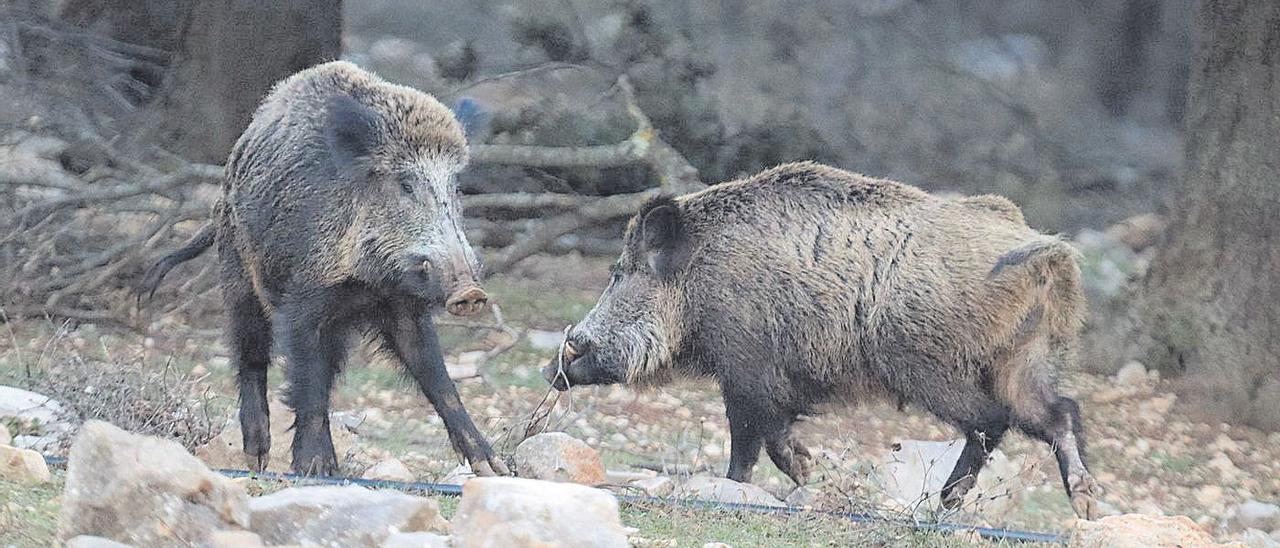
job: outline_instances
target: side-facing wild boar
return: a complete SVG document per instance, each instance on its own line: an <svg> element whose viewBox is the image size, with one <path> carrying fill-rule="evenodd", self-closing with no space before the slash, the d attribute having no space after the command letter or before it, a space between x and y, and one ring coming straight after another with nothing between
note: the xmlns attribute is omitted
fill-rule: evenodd
<svg viewBox="0 0 1280 548"><path fill-rule="evenodd" d="M1076 402L1055 392L1055 372L1072 364L1084 308L1074 251L1067 244L1029 229L1014 204L995 195L946 200L901 183L873 179L812 163L798 162L682 197L653 199L631 220L611 281L594 308L568 334L560 353L542 372L561 391L570 385L654 381L679 373L714 377L723 393L732 438L728 478L748 482L762 445L774 463L800 485L805 483L811 462L807 450L793 437L792 426L799 416L815 413L819 404L879 396L921 407L959 428L968 440L941 496L946 508L958 506L991 452L1011 426L1051 445L1073 508L1083 517L1095 517L1097 485L1086 466L1083 428Z"/></svg>
<svg viewBox="0 0 1280 548"><path fill-rule="evenodd" d="M442 418L453 446L482 476L508 472L468 415L445 368L431 314L442 305L452 314L465 315L480 311L488 298L478 284L478 261L462 230L456 176L467 162L468 149L462 128L451 111L429 95L384 81L348 62L333 62L304 70L275 85L228 156L222 196L215 206L213 219L180 249L160 260L148 273L140 289L150 294L169 270L216 243L221 265L221 286L229 318L228 340L238 372L244 449L250 469L265 469L271 444L266 386L274 332L287 359L287 402L296 412L291 466L297 472L328 475L337 470L328 417L330 391L352 333L363 330L379 338L387 352L406 368Z"/></svg>

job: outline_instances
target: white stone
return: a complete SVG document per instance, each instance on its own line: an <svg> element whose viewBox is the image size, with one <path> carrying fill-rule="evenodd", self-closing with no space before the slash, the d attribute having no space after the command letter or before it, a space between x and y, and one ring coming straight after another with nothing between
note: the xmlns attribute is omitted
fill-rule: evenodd
<svg viewBox="0 0 1280 548"><path fill-rule="evenodd" d="M211 534L205 542L205 548L260 548L265 546L261 540L260 536L250 531L241 531L218 531Z"/></svg>
<svg viewBox="0 0 1280 548"><path fill-rule="evenodd" d="M68 538L80 535L97 535L146 547L187 546L217 530L245 528L249 525L248 496L240 485L212 471L172 440L131 434L104 422L90 420L81 429L70 449L59 526L60 538Z"/></svg>
<svg viewBox="0 0 1280 548"><path fill-rule="evenodd" d="M9 386L0 386L0 418L14 419L23 430L32 434L14 435L10 443L15 447L46 451L57 447L74 432L74 418L61 403L45 395Z"/></svg>
<svg viewBox="0 0 1280 548"><path fill-rule="evenodd" d="M1115 381L1118 385L1125 386L1144 386L1149 380L1145 366L1141 363L1136 361L1130 361L1120 368L1115 375Z"/></svg>
<svg viewBox="0 0 1280 548"><path fill-rule="evenodd" d="M362 476L364 479L396 481L399 482L414 482L416 478L403 462L394 458L389 458L379 462L365 471Z"/></svg>
<svg viewBox="0 0 1280 548"><path fill-rule="evenodd" d="M965 443L963 439L947 441L927 441L905 440L898 443L898 448L883 455L880 468L879 484L891 501L900 508L918 513L932 511L940 506L940 493L956 464ZM1018 504L1028 487L1027 480L1034 468L1024 460L1013 461L998 449L989 454L988 461L976 479L975 485L966 496L965 505L987 516L997 516L1006 512Z"/></svg>
<svg viewBox="0 0 1280 548"><path fill-rule="evenodd" d="M462 485L470 479L477 477L470 467L469 463L463 463L456 466L437 482L443 484L458 485Z"/></svg>
<svg viewBox="0 0 1280 548"><path fill-rule="evenodd" d="M539 350L557 350L564 339L564 334L561 332L532 329L528 331L527 336L532 347Z"/></svg>
<svg viewBox="0 0 1280 548"><path fill-rule="evenodd" d="M1280 506L1253 500L1249 500L1229 510L1226 520L1226 526L1229 531L1234 532L1249 529L1259 529L1265 531L1280 529Z"/></svg>
<svg viewBox="0 0 1280 548"><path fill-rule="evenodd" d="M381 548L450 548L452 539L448 536L427 532L413 532L411 533L394 533L388 536Z"/></svg>
<svg viewBox="0 0 1280 548"><path fill-rule="evenodd" d="M444 520L435 501L390 490L371 490L358 486L313 486L288 488L250 501L252 531L258 534L267 545L294 544L310 544L327 547L378 547L394 532L443 532L448 530L448 522Z"/></svg>
<svg viewBox="0 0 1280 548"><path fill-rule="evenodd" d="M101 537L88 535L81 535L70 539L64 544L64 548L132 548L131 545L118 542Z"/></svg>
<svg viewBox="0 0 1280 548"><path fill-rule="evenodd" d="M35 485L50 481L51 475L44 458L37 452L26 449L20 449L0 444L0 479L12 482L28 485Z"/></svg>
<svg viewBox="0 0 1280 548"><path fill-rule="evenodd" d="M561 483L506 477L472 479L464 485L462 499L454 519L453 547L465 548L556 546L562 548L594 547L609 548L624 548L628 546L627 537L619 518L617 498L605 491L571 483Z"/></svg>
<svg viewBox="0 0 1280 548"><path fill-rule="evenodd" d="M11 445L12 441L12 437L10 432L4 424L0 424L0 445Z"/></svg>
<svg viewBox="0 0 1280 548"><path fill-rule="evenodd" d="M694 476L678 483L672 493L673 497L680 498L690 498L699 500L730 503L782 507L787 505L755 484L741 483L725 478L701 476Z"/></svg>
<svg viewBox="0 0 1280 548"><path fill-rule="evenodd" d="M1280 543L1265 532L1257 529L1249 529L1240 534L1240 541L1248 548L1280 548Z"/></svg>
<svg viewBox="0 0 1280 548"><path fill-rule="evenodd" d="M523 478L576 483L587 485L597 485L604 484L606 480L602 461L598 452L584 442L562 432L550 432L536 435L522 441L517 447L514 454L515 466L518 475Z"/></svg>
<svg viewBox="0 0 1280 548"><path fill-rule="evenodd" d="M670 477L661 476L651 478L636 480L630 483L631 486L641 489L648 496L660 497L670 495L673 491L674 487L674 483Z"/></svg>

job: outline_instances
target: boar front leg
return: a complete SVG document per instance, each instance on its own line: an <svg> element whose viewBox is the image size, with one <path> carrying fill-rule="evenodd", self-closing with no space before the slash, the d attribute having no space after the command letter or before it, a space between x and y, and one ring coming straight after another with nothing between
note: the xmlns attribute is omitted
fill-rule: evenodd
<svg viewBox="0 0 1280 548"><path fill-rule="evenodd" d="M343 356L345 333L332 322L332 295L322 291L291 297L281 309L277 321L282 322L281 329L285 353L288 361L286 371L288 382L286 401L295 412L294 435L291 467L294 472L307 475L333 476L338 470L329 424L330 393L339 362Z"/></svg>
<svg viewBox="0 0 1280 548"><path fill-rule="evenodd" d="M382 331L395 355L415 380L444 423L450 440L456 452L466 459L475 473L480 476L511 475L506 464L494 454L489 444L476 427L460 399L453 381L449 378L436 332L429 314L425 311L401 309Z"/></svg>

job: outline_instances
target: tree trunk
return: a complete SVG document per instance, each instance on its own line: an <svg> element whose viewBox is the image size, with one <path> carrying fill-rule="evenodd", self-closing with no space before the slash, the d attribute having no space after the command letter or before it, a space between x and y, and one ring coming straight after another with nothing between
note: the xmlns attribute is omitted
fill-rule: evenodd
<svg viewBox="0 0 1280 548"><path fill-rule="evenodd" d="M1167 237L1139 291L1133 342L1148 364L1168 372L1184 374L1184 401L1209 412L1214 418L1280 430L1280 2L1261 0L1205 0L1199 15L1200 40L1193 60L1186 123L1185 170Z"/></svg>
<svg viewBox="0 0 1280 548"><path fill-rule="evenodd" d="M220 164L224 162L232 144L247 125L257 105L276 81L309 66L338 58L341 51L342 0L281 0L270 2L258 0L202 0L195 3L183 36L183 45L163 106L163 141L166 146L194 161Z"/></svg>

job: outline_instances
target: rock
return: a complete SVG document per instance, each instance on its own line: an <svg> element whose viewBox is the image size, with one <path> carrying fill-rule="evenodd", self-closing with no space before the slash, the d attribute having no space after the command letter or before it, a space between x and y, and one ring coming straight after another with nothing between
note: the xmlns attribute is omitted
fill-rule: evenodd
<svg viewBox="0 0 1280 548"><path fill-rule="evenodd" d="M12 437L9 430L4 424L0 424L0 445L11 445L12 441Z"/></svg>
<svg viewBox="0 0 1280 548"><path fill-rule="evenodd" d="M1069 546L1073 548L1143 548L1159 546L1178 546L1183 548L1218 547L1209 534L1186 516L1153 516L1137 514L1126 514L1118 516L1109 516L1096 521L1076 520L1070 535Z"/></svg>
<svg viewBox="0 0 1280 548"><path fill-rule="evenodd" d="M1156 244L1167 226L1167 222L1163 216L1152 213L1147 213L1131 217L1107 228L1106 233L1117 241L1135 251L1141 251Z"/></svg>
<svg viewBox="0 0 1280 548"><path fill-rule="evenodd" d="M1148 382L1149 378L1145 367L1142 363L1135 361L1130 361L1120 368L1115 375L1115 382L1121 386L1143 386Z"/></svg>
<svg viewBox="0 0 1280 548"><path fill-rule="evenodd" d="M1280 529L1280 506L1253 500L1249 500L1229 510L1225 522L1225 527L1230 532L1237 532L1249 529L1257 529L1265 531Z"/></svg>
<svg viewBox="0 0 1280 548"><path fill-rule="evenodd" d="M605 475L606 480L605 483L612 485L626 485L636 481L652 478L656 476L656 472L647 470L638 472L628 471L606 470Z"/></svg>
<svg viewBox="0 0 1280 548"><path fill-rule="evenodd" d="M271 545L288 544L309 544L331 547L378 547L394 532L447 532L448 522L441 516L436 501L389 490L372 490L357 486L313 486L288 488L272 494L253 499L250 503L252 531L261 536L264 542Z"/></svg>
<svg viewBox="0 0 1280 548"><path fill-rule="evenodd" d="M64 544L64 548L132 548L132 546L101 537L88 535L81 535L70 539Z"/></svg>
<svg viewBox="0 0 1280 548"><path fill-rule="evenodd" d="M416 477L412 473L400 460L393 458L389 458L379 462L364 472L361 478L375 480L385 480L403 482L411 482L416 481Z"/></svg>
<svg viewBox="0 0 1280 548"><path fill-rule="evenodd" d="M674 483L670 477L661 476L650 478L637 480L630 483L631 486L636 487L644 491L645 495L656 497L661 497L669 495L673 492L674 487Z"/></svg>
<svg viewBox="0 0 1280 548"><path fill-rule="evenodd" d="M1245 546L1249 548L1280 548L1280 541L1275 540L1265 532L1257 529L1249 529L1240 535L1240 541Z"/></svg>
<svg viewBox="0 0 1280 548"><path fill-rule="evenodd" d="M411 533L394 533L388 536L381 548L449 548L451 545L451 537L427 532L413 532Z"/></svg>
<svg viewBox="0 0 1280 548"><path fill-rule="evenodd" d="M673 491L673 496L679 498L691 498L710 501L730 503L750 504L781 507L787 505L760 487L752 484L741 483L725 478L701 476L695 476L683 481L676 485Z"/></svg>
<svg viewBox="0 0 1280 548"><path fill-rule="evenodd" d="M60 538L68 538L80 535L97 535L142 546L187 546L220 529L237 529L249 526L248 496L240 485L211 471L174 441L132 434L102 421L90 421L83 426L70 449L59 526Z"/></svg>
<svg viewBox="0 0 1280 548"><path fill-rule="evenodd" d="M470 480L464 485L462 498L454 519L452 545L459 548L556 546L563 548L586 547L628 547L627 537L619 518L617 498L607 492L581 485L506 477L487 477Z"/></svg>
<svg viewBox="0 0 1280 548"><path fill-rule="evenodd" d="M26 485L36 485L50 481L51 475L44 459L39 453L28 449L20 449L0 444L0 479Z"/></svg>
<svg viewBox="0 0 1280 548"><path fill-rule="evenodd" d="M220 434L204 445L196 449L195 455L210 466L216 468L240 469L245 467L246 461L242 445L242 433L238 419L230 419ZM271 439L272 443L267 471L288 472L292 461L291 447L293 433L294 413L287 406L273 398L269 405ZM356 444L356 436L345 427L331 428L331 435L339 464L356 459L359 455L359 449ZM331 414L330 423L341 423L342 417Z"/></svg>
<svg viewBox="0 0 1280 548"><path fill-rule="evenodd" d="M19 432L29 432L25 435L13 434L12 446L39 450L55 447L73 433L74 427L72 416L61 403L45 395L9 386L0 386L0 419L10 418L19 425Z"/></svg>
<svg viewBox="0 0 1280 548"><path fill-rule="evenodd" d="M932 511L940 506L940 493L955 465L964 446L964 439L946 441L925 441L907 440L899 442L881 458L879 483L884 492L899 508L922 512ZM988 462L976 479L975 485L966 496L966 505L988 516L1000 515L1016 506L1027 491L1026 479L1032 466L1012 461L999 449L990 454Z"/></svg>
<svg viewBox="0 0 1280 548"><path fill-rule="evenodd" d="M523 478L576 483L587 485L597 485L605 483L605 474L602 461L597 451L582 441L562 432L552 432L535 435L521 442L516 448L514 457L517 474Z"/></svg>
<svg viewBox="0 0 1280 548"><path fill-rule="evenodd" d="M442 478L437 482L443 484L458 485L462 485L468 480L476 477L475 473L471 470L469 463L463 463L456 466Z"/></svg>
<svg viewBox="0 0 1280 548"><path fill-rule="evenodd" d="M564 338L564 333L555 331L546 331L534 329L530 329L527 335L530 345L534 348L540 350L555 350L559 348Z"/></svg>
<svg viewBox="0 0 1280 548"><path fill-rule="evenodd" d="M258 548L265 547L260 536L250 531L219 531L211 534L207 539L204 546L207 548Z"/></svg>
<svg viewBox="0 0 1280 548"><path fill-rule="evenodd" d="M812 490L804 486L797 487L786 497L784 501L788 506L799 507L803 507L812 506L816 498L816 493Z"/></svg>
<svg viewBox="0 0 1280 548"><path fill-rule="evenodd" d="M726 543L720 542L706 542L701 548L733 548L732 546Z"/></svg>

